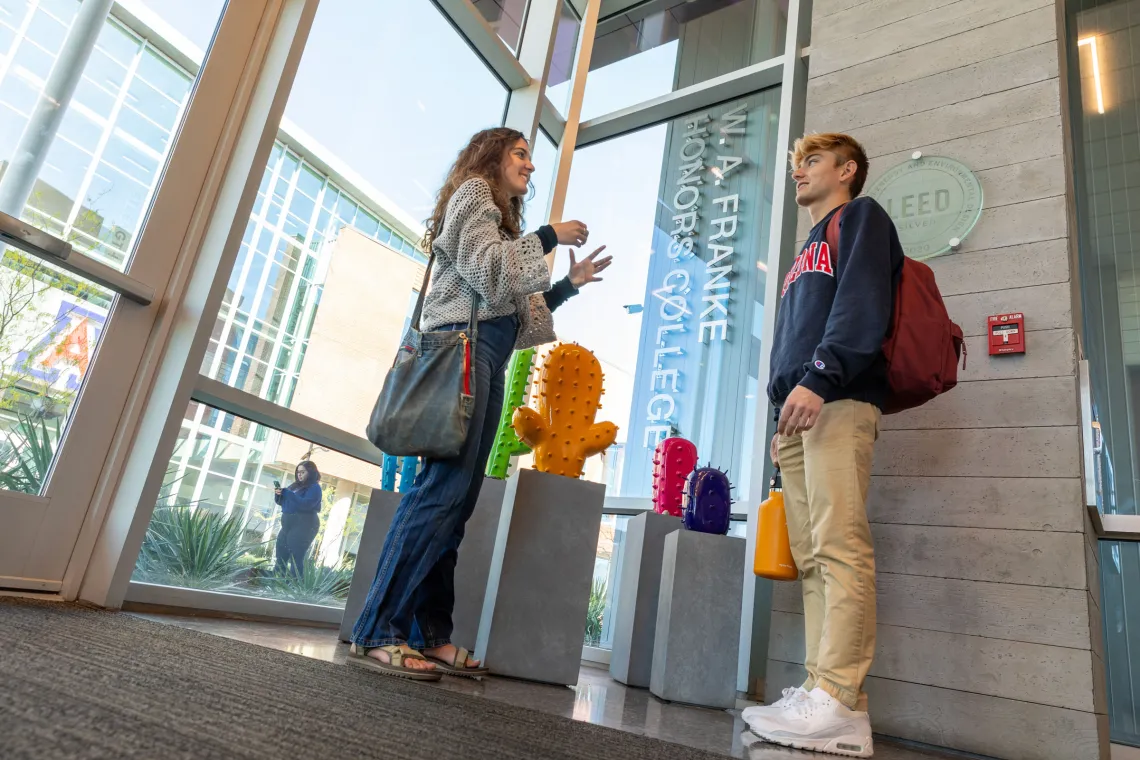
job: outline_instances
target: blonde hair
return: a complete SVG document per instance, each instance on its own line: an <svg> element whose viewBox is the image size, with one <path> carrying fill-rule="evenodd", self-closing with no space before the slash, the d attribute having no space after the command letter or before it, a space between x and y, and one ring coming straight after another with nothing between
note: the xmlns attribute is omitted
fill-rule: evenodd
<svg viewBox="0 0 1140 760"><path fill-rule="evenodd" d="M855 174L850 185L851 197L854 198L860 195L867 179L869 167L869 161L863 148L854 138L842 133L815 133L796 140L790 155L790 162L793 169L798 168L808 155L821 152L830 152L837 156L837 163L855 162L857 166Z"/></svg>

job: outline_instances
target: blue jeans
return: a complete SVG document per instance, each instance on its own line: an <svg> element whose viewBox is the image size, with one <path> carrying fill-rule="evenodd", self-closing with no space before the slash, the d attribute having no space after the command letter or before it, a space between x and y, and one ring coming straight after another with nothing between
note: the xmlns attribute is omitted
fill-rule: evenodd
<svg viewBox="0 0 1140 760"><path fill-rule="evenodd" d="M281 526L276 543L276 573L283 574L288 572L298 577L303 577L306 557L320 527L319 512L305 512L303 513L282 513L281 518Z"/></svg>
<svg viewBox="0 0 1140 760"><path fill-rule="evenodd" d="M458 548L478 497L502 408L505 382L504 373L515 344L519 324L516 315L480 322L474 357L475 404L466 440L459 455L451 460L428 459L411 489L403 496L388 532L368 598L353 631L352 642L367 648L407 643L416 649L433 648L450 643L455 596L454 579ZM466 328L465 324L438 328L443 330Z"/></svg>

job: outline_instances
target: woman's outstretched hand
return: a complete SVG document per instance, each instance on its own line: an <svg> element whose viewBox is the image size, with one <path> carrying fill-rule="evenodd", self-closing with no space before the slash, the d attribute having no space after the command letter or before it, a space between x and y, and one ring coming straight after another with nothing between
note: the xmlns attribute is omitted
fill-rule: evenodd
<svg viewBox="0 0 1140 760"><path fill-rule="evenodd" d="M589 235L588 227L581 221L574 220L572 221L554 223L550 225L554 230L559 244L571 246L581 246L585 244Z"/></svg>
<svg viewBox="0 0 1140 760"><path fill-rule="evenodd" d="M591 282L600 282L604 280L596 275L609 267L612 262L612 256L606 256L600 259L596 258L605 250L605 246L601 246L587 257L577 262L573 249L569 249L570 262L569 277L572 285L577 289Z"/></svg>

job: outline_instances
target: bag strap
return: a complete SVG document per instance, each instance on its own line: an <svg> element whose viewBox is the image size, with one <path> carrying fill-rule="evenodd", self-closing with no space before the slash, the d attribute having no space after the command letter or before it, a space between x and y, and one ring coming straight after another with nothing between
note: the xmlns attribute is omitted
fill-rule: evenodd
<svg viewBox="0 0 1140 760"><path fill-rule="evenodd" d="M825 240L830 248L833 265L837 263L839 251L840 220L846 204L842 204L838 208L829 221L825 233Z"/></svg>
<svg viewBox="0 0 1140 760"><path fill-rule="evenodd" d="M431 272L435 261L435 255L433 250L429 258L417 300L411 319L411 327L419 333L421 325L421 317L430 279Z"/></svg>
<svg viewBox="0 0 1140 760"><path fill-rule="evenodd" d="M411 320L411 327L417 332L421 332L421 318L432 271L436 256L432 250L425 272ZM478 330L478 293L471 287L471 311L469 320L468 331L470 340L475 341Z"/></svg>

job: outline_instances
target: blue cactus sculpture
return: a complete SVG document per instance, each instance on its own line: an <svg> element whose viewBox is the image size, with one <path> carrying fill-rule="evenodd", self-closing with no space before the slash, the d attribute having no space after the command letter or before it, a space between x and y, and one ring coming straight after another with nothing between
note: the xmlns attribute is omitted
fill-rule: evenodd
<svg viewBox="0 0 1140 760"><path fill-rule="evenodd" d="M710 466L693 470L687 481L683 501L683 525L687 530L725 536L729 529L732 500L731 495L732 486L726 473Z"/></svg>
<svg viewBox="0 0 1140 760"><path fill-rule="evenodd" d="M399 493L406 493L412 486L417 475L419 463L418 457L405 457L401 460Z"/></svg>
<svg viewBox="0 0 1140 760"><path fill-rule="evenodd" d="M396 491L396 478L398 463L398 458L388 454L384 454L383 458L381 476L381 489L388 491Z"/></svg>

